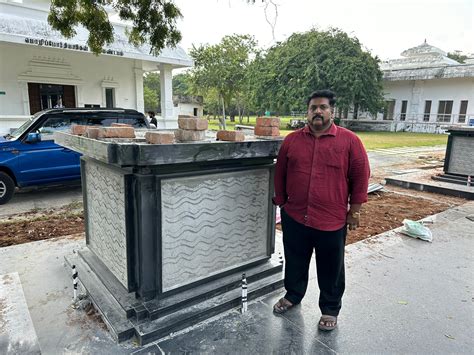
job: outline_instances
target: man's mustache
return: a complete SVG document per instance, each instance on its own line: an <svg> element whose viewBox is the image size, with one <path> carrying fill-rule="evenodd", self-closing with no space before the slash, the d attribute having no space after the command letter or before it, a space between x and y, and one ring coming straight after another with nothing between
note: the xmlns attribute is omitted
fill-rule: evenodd
<svg viewBox="0 0 474 355"><path fill-rule="evenodd" d="M317 114L313 116L312 119L313 120L316 118L323 119L323 116L318 114Z"/></svg>

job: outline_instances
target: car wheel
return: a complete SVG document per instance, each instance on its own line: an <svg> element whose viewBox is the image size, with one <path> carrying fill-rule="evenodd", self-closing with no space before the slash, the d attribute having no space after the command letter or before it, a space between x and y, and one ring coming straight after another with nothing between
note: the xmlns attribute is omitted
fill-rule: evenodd
<svg viewBox="0 0 474 355"><path fill-rule="evenodd" d="M0 172L0 205L7 203L12 197L14 193L15 189L15 185L13 179L7 174L3 172Z"/></svg>

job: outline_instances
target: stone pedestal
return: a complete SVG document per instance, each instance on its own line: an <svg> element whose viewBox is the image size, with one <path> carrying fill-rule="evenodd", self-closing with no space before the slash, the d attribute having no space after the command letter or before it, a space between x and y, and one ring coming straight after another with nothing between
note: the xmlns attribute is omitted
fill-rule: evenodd
<svg viewBox="0 0 474 355"><path fill-rule="evenodd" d="M87 247L68 262L77 264L80 279L119 341L134 335L143 344L240 304L240 276L245 272L249 283L249 297L260 295L281 286L281 262L271 258L274 251L275 211L272 205L274 162L281 140L257 140L242 142L221 142L209 141L182 144L148 145L138 139L122 143L118 140L102 141L60 133L56 137L57 143L84 154L81 163L86 229Z"/></svg>
<svg viewBox="0 0 474 355"><path fill-rule="evenodd" d="M455 174L467 176L470 175L474 177L474 127L452 127L448 130L449 134L445 159L444 172L448 174Z"/></svg>

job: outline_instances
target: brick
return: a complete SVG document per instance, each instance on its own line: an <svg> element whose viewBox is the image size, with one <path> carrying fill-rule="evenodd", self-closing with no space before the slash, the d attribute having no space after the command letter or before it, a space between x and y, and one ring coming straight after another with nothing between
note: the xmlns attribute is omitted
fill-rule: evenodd
<svg viewBox="0 0 474 355"><path fill-rule="evenodd" d="M278 127L279 129L280 123L280 118L272 117L258 117L256 121L256 126L269 127Z"/></svg>
<svg viewBox="0 0 474 355"><path fill-rule="evenodd" d="M88 127L84 135L86 137L93 139L97 139L99 135L99 132L100 128L98 127Z"/></svg>
<svg viewBox="0 0 474 355"><path fill-rule="evenodd" d="M183 141L181 142L190 141L197 141L204 140L205 138L205 131L199 131L189 130L177 129L179 130L175 131L175 136L178 141Z"/></svg>
<svg viewBox="0 0 474 355"><path fill-rule="evenodd" d="M245 136L243 132L241 131L228 131L222 130L217 132L217 140L222 141L243 141L245 140Z"/></svg>
<svg viewBox="0 0 474 355"><path fill-rule="evenodd" d="M99 130L98 138L135 138L135 132L133 127L101 127Z"/></svg>
<svg viewBox="0 0 474 355"><path fill-rule="evenodd" d="M205 119L194 117L189 117L185 118L183 117L179 117L178 120L178 125L180 129L187 130L193 130L197 131L206 130L208 129L208 121Z"/></svg>
<svg viewBox="0 0 474 355"><path fill-rule="evenodd" d="M77 125L73 124L72 126L71 124L71 133L75 135L84 135L88 127L89 126L83 125Z"/></svg>
<svg viewBox="0 0 474 355"><path fill-rule="evenodd" d="M277 127L268 127L256 126L254 130L254 134L257 136L279 136L280 134L279 128Z"/></svg>
<svg viewBox="0 0 474 355"><path fill-rule="evenodd" d="M123 123L112 123L111 126L114 127L133 127L132 125Z"/></svg>
<svg viewBox="0 0 474 355"><path fill-rule="evenodd" d="M175 141L175 136L174 132L157 132L155 131L151 132L149 131L145 133L145 138L147 143L152 144L173 144Z"/></svg>

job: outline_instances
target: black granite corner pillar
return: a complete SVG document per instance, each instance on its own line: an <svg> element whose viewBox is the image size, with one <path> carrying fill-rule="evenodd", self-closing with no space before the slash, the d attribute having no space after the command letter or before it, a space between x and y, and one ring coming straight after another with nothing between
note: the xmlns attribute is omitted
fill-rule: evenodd
<svg viewBox="0 0 474 355"><path fill-rule="evenodd" d="M135 233L136 269L136 280L138 280L137 296L144 299L150 299L156 296L157 292L156 278L155 275L158 267L157 263L156 254L158 246L156 238L157 232L157 227L160 223L156 202L157 191L155 189L156 184L154 175L143 175L135 174L134 184L135 202Z"/></svg>

